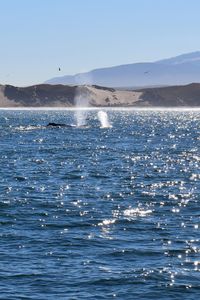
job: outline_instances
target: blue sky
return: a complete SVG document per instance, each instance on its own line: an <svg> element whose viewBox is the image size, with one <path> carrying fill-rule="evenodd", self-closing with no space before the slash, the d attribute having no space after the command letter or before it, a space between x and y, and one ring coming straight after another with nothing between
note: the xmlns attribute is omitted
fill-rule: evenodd
<svg viewBox="0 0 200 300"><path fill-rule="evenodd" d="M45 82L49 78L86 71L96 68L136 62L157 60L181 54L200 50L200 40L199 36L200 20L200 0L0 0L0 37L1 41L0 54L0 84L12 84L21 86ZM61 72L57 71L60 66Z"/></svg>

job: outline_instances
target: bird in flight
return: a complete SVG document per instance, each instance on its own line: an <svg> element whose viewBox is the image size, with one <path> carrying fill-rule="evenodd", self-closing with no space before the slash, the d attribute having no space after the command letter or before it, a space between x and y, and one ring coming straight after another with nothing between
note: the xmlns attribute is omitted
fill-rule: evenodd
<svg viewBox="0 0 200 300"><path fill-rule="evenodd" d="M61 68L59 66L59 71L61 71Z"/></svg>

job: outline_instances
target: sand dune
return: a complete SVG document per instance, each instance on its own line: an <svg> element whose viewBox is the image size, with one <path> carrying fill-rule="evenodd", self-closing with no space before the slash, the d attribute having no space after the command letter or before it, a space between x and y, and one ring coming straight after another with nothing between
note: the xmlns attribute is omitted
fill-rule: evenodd
<svg viewBox="0 0 200 300"><path fill-rule="evenodd" d="M138 90L122 90L92 85L94 86L86 85L78 86L56 85L52 85L44 84L27 87L16 87L9 85L0 85L0 107L76 107L74 106L83 107L143 107L196 107L200 106L200 83L194 83L183 86L174 86L158 88L149 88Z"/></svg>

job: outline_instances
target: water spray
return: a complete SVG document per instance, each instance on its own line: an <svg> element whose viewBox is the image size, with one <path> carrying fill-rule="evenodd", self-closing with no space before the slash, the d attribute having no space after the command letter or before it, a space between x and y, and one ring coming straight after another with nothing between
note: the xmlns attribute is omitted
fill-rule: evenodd
<svg viewBox="0 0 200 300"><path fill-rule="evenodd" d="M104 111L99 111L97 115L99 120L101 124L101 128L111 128L112 126L109 122L107 113Z"/></svg>

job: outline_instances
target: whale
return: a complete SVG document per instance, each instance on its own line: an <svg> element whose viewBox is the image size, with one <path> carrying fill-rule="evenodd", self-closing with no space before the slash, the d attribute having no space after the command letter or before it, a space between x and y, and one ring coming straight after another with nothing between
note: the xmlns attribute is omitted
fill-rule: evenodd
<svg viewBox="0 0 200 300"><path fill-rule="evenodd" d="M59 123L51 122L47 124L46 127L49 128L59 128L63 127L68 128L88 128L88 125L84 125L78 126L74 124L69 124Z"/></svg>
<svg viewBox="0 0 200 300"><path fill-rule="evenodd" d="M57 123L51 122L47 124L46 127L60 127L58 128L63 127L71 127L69 128L74 127L76 126L74 125L60 123Z"/></svg>

